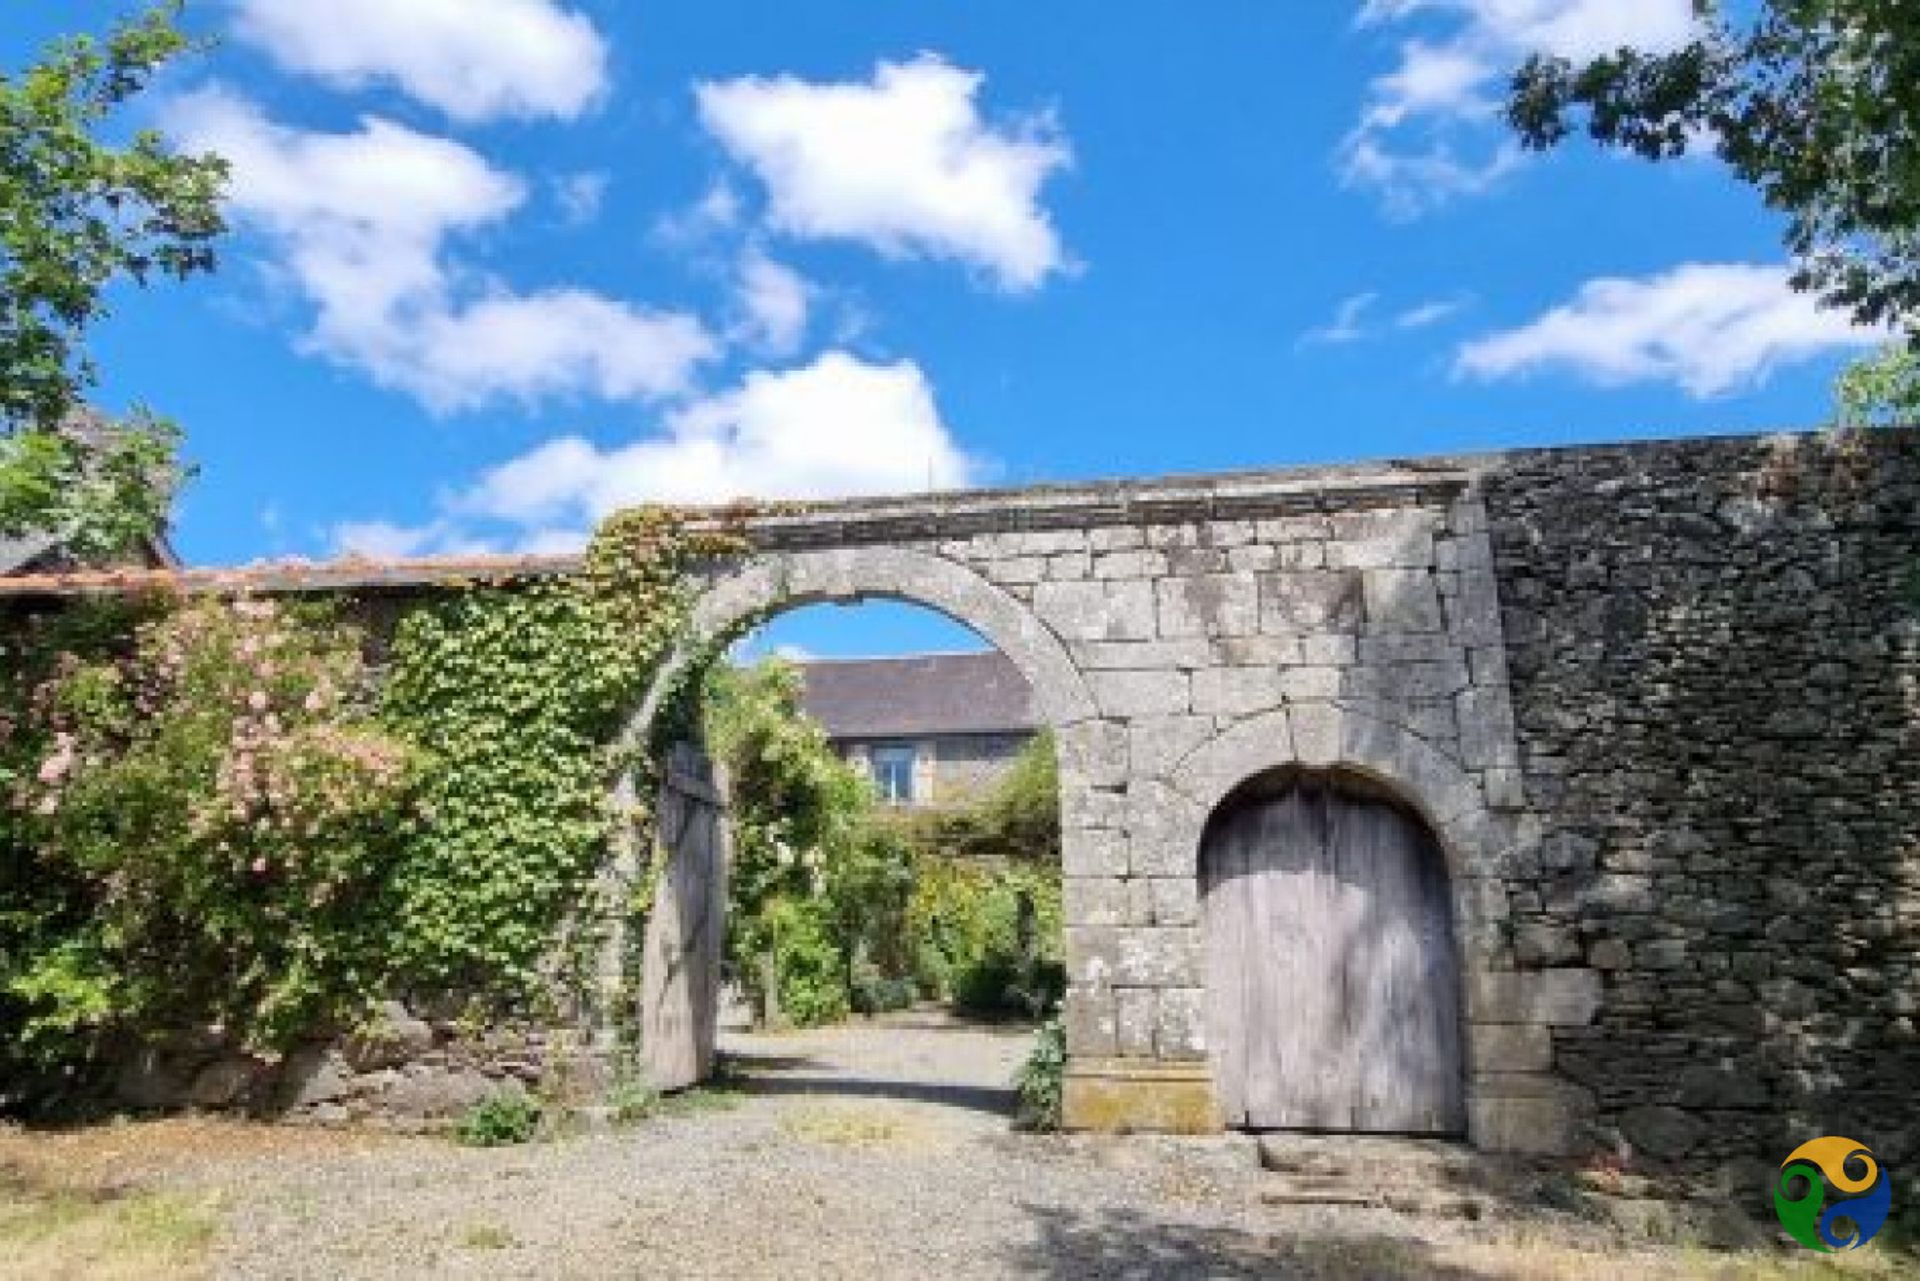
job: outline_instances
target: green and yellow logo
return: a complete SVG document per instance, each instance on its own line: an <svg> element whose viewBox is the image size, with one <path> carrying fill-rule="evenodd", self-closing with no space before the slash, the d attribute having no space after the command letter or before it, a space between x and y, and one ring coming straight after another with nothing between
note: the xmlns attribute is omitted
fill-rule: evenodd
<svg viewBox="0 0 1920 1281"><path fill-rule="evenodd" d="M1774 1195L1775 1210L1783 1227L1800 1243L1821 1253L1856 1249L1870 1240L1883 1228L1891 1209L1891 1182L1886 1172L1865 1146L1845 1137L1817 1137L1797 1148L1782 1164Z"/></svg>

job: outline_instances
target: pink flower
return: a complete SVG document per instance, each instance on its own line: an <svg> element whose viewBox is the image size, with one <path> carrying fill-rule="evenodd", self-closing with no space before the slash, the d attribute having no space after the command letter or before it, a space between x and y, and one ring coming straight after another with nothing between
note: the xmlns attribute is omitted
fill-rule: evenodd
<svg viewBox="0 0 1920 1281"><path fill-rule="evenodd" d="M263 690L255 690L249 695L248 702L249 708L256 712L264 711L268 704L268 696Z"/></svg>
<svg viewBox="0 0 1920 1281"><path fill-rule="evenodd" d="M268 860L264 857L256 857L251 864L251 871L256 875L264 875L268 870L269 865Z"/></svg>

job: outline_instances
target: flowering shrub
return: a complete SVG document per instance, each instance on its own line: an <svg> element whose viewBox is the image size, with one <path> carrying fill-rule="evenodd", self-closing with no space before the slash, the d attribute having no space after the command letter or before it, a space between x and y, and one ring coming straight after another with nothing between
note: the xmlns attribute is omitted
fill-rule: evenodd
<svg viewBox="0 0 1920 1281"><path fill-rule="evenodd" d="M71 1050L73 1037L208 1024L243 1044L267 1046L340 1015L375 990L381 933L391 910L384 877L409 817L419 754L371 718L358 634L325 609L244 600L191 602L147 618L121 646L53 650L45 672L15 692L23 712L8 723L15 847L7 853L63 892L55 928L12 920L2 978L11 997L27 1006L20 1033L25 1045Z"/></svg>

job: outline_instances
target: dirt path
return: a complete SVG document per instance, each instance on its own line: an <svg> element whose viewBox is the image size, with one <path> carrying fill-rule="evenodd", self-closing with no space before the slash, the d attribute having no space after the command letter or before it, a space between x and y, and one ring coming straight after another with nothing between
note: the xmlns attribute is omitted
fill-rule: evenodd
<svg viewBox="0 0 1920 1281"><path fill-rule="evenodd" d="M1620 1236L1569 1224L1480 1223L1345 1206L1269 1203L1276 1176L1259 1171L1251 1141L1064 1138L1010 1134L1008 1077L1027 1046L1024 1033L923 1023L917 1026L859 1026L786 1036L732 1036L728 1047L749 1073L743 1093L620 1131L492 1151L465 1150L445 1141L299 1135L253 1129L263 1146L251 1155L206 1151L163 1162L145 1181L169 1194L216 1197L219 1225L211 1260L217 1275L252 1278L524 1277L777 1278L1575 1277L1590 1276L1799 1275L1755 1255L1758 1274L1719 1258L1704 1272L1682 1254L1623 1256ZM139 1127L127 1127L116 1158L127 1171L141 1166Z"/></svg>

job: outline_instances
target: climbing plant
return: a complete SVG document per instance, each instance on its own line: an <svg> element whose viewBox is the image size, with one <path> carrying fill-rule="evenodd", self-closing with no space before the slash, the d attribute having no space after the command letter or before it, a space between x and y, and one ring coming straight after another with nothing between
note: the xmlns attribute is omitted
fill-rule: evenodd
<svg viewBox="0 0 1920 1281"><path fill-rule="evenodd" d="M586 936L609 905L592 893L616 832L648 849L645 806L617 815L606 801L619 769L647 767L646 744L625 743L620 728L685 632L691 568L743 546L727 525L651 508L613 517L595 540L577 576L448 590L409 611L378 644L359 605L206 598L79 605L7 635L0 687L0 1104L128 1039L193 1033L265 1052L355 1021L380 997L422 991L519 1009L567 984L587 948L555 945Z"/></svg>

